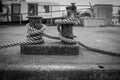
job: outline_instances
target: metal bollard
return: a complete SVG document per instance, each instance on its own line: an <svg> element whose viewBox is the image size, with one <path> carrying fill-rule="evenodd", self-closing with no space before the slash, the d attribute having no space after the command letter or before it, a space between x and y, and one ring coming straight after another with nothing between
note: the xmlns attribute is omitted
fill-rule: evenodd
<svg viewBox="0 0 120 80"><path fill-rule="evenodd" d="M61 35L67 38L72 39L76 36L73 35L73 24L62 24L61 27ZM76 12L77 14L76 9L75 3L70 3L73 5L66 7L67 11L67 18L76 18L77 15Z"/></svg>
<svg viewBox="0 0 120 80"><path fill-rule="evenodd" d="M41 23L42 25L42 17L38 16L29 16L27 17L29 20L30 26L36 28L37 29L41 29L42 28Z"/></svg>
<svg viewBox="0 0 120 80"><path fill-rule="evenodd" d="M77 6L76 8L75 3L71 3L71 6L68 6L66 7L67 13L68 18L77 18Z"/></svg>
<svg viewBox="0 0 120 80"><path fill-rule="evenodd" d="M41 23L42 25L42 17L38 16L29 16L27 17L29 20L29 26L34 28L38 30L40 30L42 27ZM40 34L41 33L37 33L33 35L29 35L32 37L37 36L41 37L38 39L42 39L43 35L42 33Z"/></svg>

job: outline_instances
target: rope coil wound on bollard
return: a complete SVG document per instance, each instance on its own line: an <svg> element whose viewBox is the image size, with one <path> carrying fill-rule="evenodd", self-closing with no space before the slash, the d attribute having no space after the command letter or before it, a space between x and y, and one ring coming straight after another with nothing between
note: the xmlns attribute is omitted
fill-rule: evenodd
<svg viewBox="0 0 120 80"><path fill-rule="evenodd" d="M9 47L22 45L31 44L40 44L44 42L44 40L39 36L43 35L43 31L47 28L46 27L43 23L42 25L43 27L42 28L38 30L30 26L28 25L30 24L25 25L28 27L27 35L28 33L27 38L27 39L28 40L19 42L11 43L3 45L0 46L0 49L4 48L8 48Z"/></svg>
<svg viewBox="0 0 120 80"><path fill-rule="evenodd" d="M120 57L120 53L109 51L98 49L87 46L80 42L73 39L69 39L62 36L61 33L61 29L60 31L61 24L77 24L75 25L80 24L80 20L78 19L69 18L67 19L62 19L64 20L59 19L54 22L57 24L58 24L58 28L57 29L59 33L59 37L52 36L47 34L43 32L46 28L46 25L42 24L42 28L40 29L36 29L30 26L28 25L30 24L25 25L28 27L28 31L27 34L28 32L27 39L26 41L18 42L10 44L7 44L0 46L0 49L4 48L8 48L9 47L21 45L30 44L40 44L44 42L44 41L41 37L42 35L52 39L62 40L63 41L70 44L78 44L83 47L91 51L101 53L110 55Z"/></svg>
<svg viewBox="0 0 120 80"><path fill-rule="evenodd" d="M58 25L59 38L63 41L70 43L74 43L78 44L83 47L91 51L105 54L115 56L120 57L120 53L118 52L119 53L110 51L94 48L90 47L86 45L85 45L82 43L73 39L69 39L62 36L61 33L61 32L60 28L61 24L67 24L67 22L67 21L63 20L56 20L56 22ZM72 23L76 24L81 24L77 21L75 22L74 18ZM68 23L71 22L69 20ZM65 22L64 23L64 21L65 21ZM71 23L70 23L70 24L71 24Z"/></svg>

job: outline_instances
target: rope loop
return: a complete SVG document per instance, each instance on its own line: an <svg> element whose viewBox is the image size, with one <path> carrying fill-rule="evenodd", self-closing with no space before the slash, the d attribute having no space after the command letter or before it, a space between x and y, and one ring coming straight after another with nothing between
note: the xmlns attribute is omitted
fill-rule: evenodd
<svg viewBox="0 0 120 80"><path fill-rule="evenodd" d="M45 41L42 39L42 36L45 36L52 39L62 40L63 41L70 44L78 44L83 47L91 51L105 54L114 56L119 57L120 57L120 53L105 50L93 48L86 45L85 45L79 41L73 40L75 39L70 39L66 38L61 35L61 31L60 27L61 29L61 24L76 24L80 23L78 19L77 19L67 18L69 19L65 19L63 20L59 19L55 21L58 25L58 29L57 27L59 33L59 37L50 36L50 35L44 33L44 29L45 30L47 26L43 24L42 25L41 23L42 27L41 29L37 29L32 27L28 24L26 26L28 27L27 36L27 40L26 41L18 42L10 44L7 44L0 46L0 49L4 48L8 48L9 47L21 45L30 44L41 44Z"/></svg>
<svg viewBox="0 0 120 80"><path fill-rule="evenodd" d="M55 20L55 23L59 25L62 24L72 24L76 25L81 24L81 23L79 19L72 18L69 18L65 19L61 20L63 19L59 19Z"/></svg>
<svg viewBox="0 0 120 80"><path fill-rule="evenodd" d="M28 22L27 27L28 25L28 32L27 30L28 36L27 34L27 39L32 41L42 39L43 33L43 32L46 28L46 25L42 24L41 23L42 27L41 29L37 29L30 26Z"/></svg>
<svg viewBox="0 0 120 80"><path fill-rule="evenodd" d="M37 29L30 26L29 23L26 25L28 29L27 34L27 40L25 41L18 42L6 44L0 46L0 49L4 48L8 48L9 47L21 45L30 44L40 44L44 42L43 38L42 40L43 32L46 28L46 25L42 24L41 23L42 27L41 29Z"/></svg>
<svg viewBox="0 0 120 80"><path fill-rule="evenodd" d="M56 19L56 24L58 24L57 31L58 29L59 35L59 39L67 43L72 44L78 44L83 47L91 51L100 53L114 56L119 57L120 57L120 53L118 52L109 51L95 48L90 47L80 42L73 39L69 39L62 36L61 33L61 29L60 29L62 24L80 24L80 21L77 19L67 18L69 19L59 20L61 19L57 20Z"/></svg>

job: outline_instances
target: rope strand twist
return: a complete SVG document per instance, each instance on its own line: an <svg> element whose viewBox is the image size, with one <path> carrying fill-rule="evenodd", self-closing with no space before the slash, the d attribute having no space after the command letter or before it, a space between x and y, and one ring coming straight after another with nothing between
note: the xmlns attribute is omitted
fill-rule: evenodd
<svg viewBox="0 0 120 80"><path fill-rule="evenodd" d="M28 24L26 26L28 27L27 36L27 40L26 41L22 41L18 42L5 44L0 46L0 49L5 48L6 48L14 46L24 45L31 44L40 44L44 42L44 41L41 37L43 34L43 32L46 28L47 27L43 24L41 24L42 26L41 30L40 28L39 30L32 27Z"/></svg>
<svg viewBox="0 0 120 80"><path fill-rule="evenodd" d="M10 44L7 44L0 46L0 49L4 48L8 48L9 47L21 45L30 44L40 44L44 42L44 41L41 37L42 35L52 39L61 40L67 43L72 44L78 44L83 47L91 51L101 53L110 55L120 57L120 53L110 51L99 49L93 48L86 45L80 42L73 39L69 39L64 37L61 35L61 31L60 28L62 24L73 24L71 25L76 24L74 25L78 24L82 24L81 23L79 19L69 18L67 19L62 19L64 20L59 19L54 22L57 24L58 24L58 28L57 28L59 33L59 37L52 36L47 34L43 32L46 28L46 25L42 24L42 28L40 29L36 29L32 27L28 24L26 26L28 27L28 31L27 34L28 32L27 39L26 41L18 42Z"/></svg>
<svg viewBox="0 0 120 80"><path fill-rule="evenodd" d="M64 37L61 35L61 31L60 28L62 24L80 24L80 19L66 19L62 20L56 20L56 24L58 24L58 29L60 41L61 40L65 42L73 44L74 43L78 44L83 47L91 51L100 53L114 56L120 57L120 53L118 52L109 51L95 48L90 47L80 42L73 39L69 39Z"/></svg>

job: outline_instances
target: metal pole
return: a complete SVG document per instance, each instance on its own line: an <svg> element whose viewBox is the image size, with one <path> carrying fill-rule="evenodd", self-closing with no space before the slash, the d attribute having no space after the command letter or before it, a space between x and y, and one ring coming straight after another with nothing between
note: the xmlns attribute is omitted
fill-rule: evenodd
<svg viewBox="0 0 120 80"><path fill-rule="evenodd" d="M52 4L51 7L51 25L53 25L52 22L53 22L52 19Z"/></svg>
<svg viewBox="0 0 120 80"><path fill-rule="evenodd" d="M22 24L22 14L20 14L20 24Z"/></svg>

